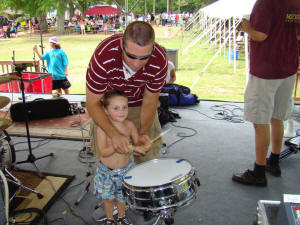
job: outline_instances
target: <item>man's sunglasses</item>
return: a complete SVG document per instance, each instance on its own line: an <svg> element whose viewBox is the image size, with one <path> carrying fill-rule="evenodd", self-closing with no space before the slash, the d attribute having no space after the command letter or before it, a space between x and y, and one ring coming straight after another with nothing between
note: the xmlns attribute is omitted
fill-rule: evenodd
<svg viewBox="0 0 300 225"><path fill-rule="evenodd" d="M154 49L154 46L152 49L151 54L144 56L137 56L133 54L129 53L125 50L124 44L124 40L122 43L122 48L126 55L128 57L132 59L139 60L145 60L151 57L153 53Z"/></svg>

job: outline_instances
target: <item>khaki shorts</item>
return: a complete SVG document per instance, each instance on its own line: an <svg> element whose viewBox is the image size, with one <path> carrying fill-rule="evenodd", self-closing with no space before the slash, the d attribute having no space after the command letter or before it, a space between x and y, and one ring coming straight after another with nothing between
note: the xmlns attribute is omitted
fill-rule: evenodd
<svg viewBox="0 0 300 225"><path fill-rule="evenodd" d="M262 79L250 74L244 96L244 120L257 124L269 124L272 118L280 120L286 120L291 117L293 103L292 94L293 89L295 84L296 74L284 79Z"/></svg>
<svg viewBox="0 0 300 225"><path fill-rule="evenodd" d="M135 164L138 164L155 158L159 158L160 156L160 152L162 145L162 139L158 139L153 145L152 150L148 151L146 155L144 156L134 156L134 160ZM90 125L91 150L94 154L95 162L99 162L99 153L97 145L97 127L93 120L91 120ZM140 113L141 107L129 107L128 118L130 120L134 122L135 126L139 129L140 125ZM158 115L157 111L156 111L154 120L152 125L150 129L149 135L151 140L161 134L161 127L159 122Z"/></svg>

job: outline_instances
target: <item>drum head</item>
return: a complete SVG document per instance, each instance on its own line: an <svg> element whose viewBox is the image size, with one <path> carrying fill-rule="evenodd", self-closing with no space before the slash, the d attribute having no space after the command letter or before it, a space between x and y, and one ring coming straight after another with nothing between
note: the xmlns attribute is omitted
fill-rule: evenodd
<svg viewBox="0 0 300 225"><path fill-rule="evenodd" d="M192 167L190 163L184 159L172 158L162 158L158 159L154 159L138 165L126 172L123 178L124 182L131 186L140 187L148 187L159 186L167 184L179 179L187 174L191 171Z"/></svg>

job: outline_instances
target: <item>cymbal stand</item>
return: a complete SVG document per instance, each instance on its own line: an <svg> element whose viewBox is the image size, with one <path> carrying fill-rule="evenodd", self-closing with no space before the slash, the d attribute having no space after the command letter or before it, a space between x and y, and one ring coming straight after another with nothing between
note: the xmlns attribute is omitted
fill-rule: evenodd
<svg viewBox="0 0 300 225"><path fill-rule="evenodd" d="M93 172L91 168L94 163L94 162L89 161L89 156L87 155L93 156L93 154L91 151L91 147L87 145L87 140L85 139L83 131L84 129L82 125L82 123L80 115L80 110L78 107L79 123L80 129L82 137L83 145L83 149L80 151L84 152L85 164L87 164L88 170L86 173L86 176L84 184L84 188L74 204L77 205L78 205L83 198L89 191L90 186L93 178Z"/></svg>
<svg viewBox="0 0 300 225"><path fill-rule="evenodd" d="M22 75L22 71L26 69L27 66L25 65L18 65L14 67L17 73L18 77L20 77L20 81L21 81L20 85L22 94L22 99L24 108L25 121L28 146L29 154L27 159L23 161L17 162L15 163L18 164L26 163L30 163L34 166L38 173L40 177L44 177L43 176L38 168L34 162L38 160L49 156L54 156L53 152L44 156L39 157L35 157L32 152L31 142L30 137L29 126L28 122L29 120L28 116L28 112L25 99L24 87L24 83Z"/></svg>

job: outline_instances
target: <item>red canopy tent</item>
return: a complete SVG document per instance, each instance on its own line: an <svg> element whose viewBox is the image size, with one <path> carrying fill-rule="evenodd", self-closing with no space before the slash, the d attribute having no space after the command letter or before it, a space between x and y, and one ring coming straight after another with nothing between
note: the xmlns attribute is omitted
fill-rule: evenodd
<svg viewBox="0 0 300 225"><path fill-rule="evenodd" d="M84 10L84 15L106 15L121 14L122 12L122 11L116 8L109 6L96 6L94 7L89 9L85 11Z"/></svg>

